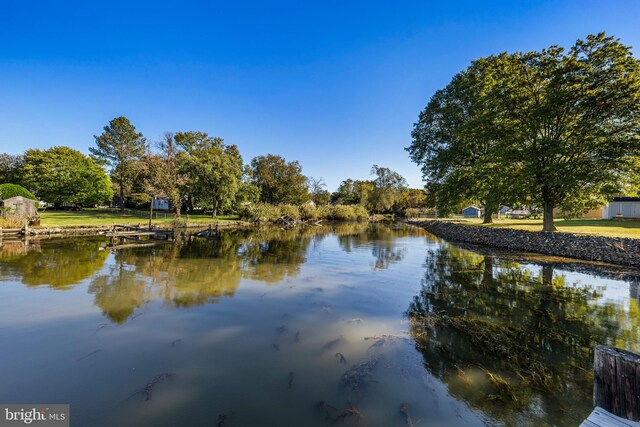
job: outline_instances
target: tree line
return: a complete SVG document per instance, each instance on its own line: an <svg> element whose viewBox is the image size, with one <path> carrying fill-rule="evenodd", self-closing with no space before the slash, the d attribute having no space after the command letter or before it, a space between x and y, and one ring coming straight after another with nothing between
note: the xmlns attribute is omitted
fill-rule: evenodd
<svg viewBox="0 0 640 427"><path fill-rule="evenodd" d="M634 57L630 48L614 38L601 33L578 41L568 50L558 46L531 52L502 53L473 61L468 68L455 75L448 85L434 94L414 125L411 144L407 149L412 160L421 167L431 203L442 215L457 210L466 203L477 202L485 207L485 222L489 222L501 205L523 205L540 207L543 212L543 231L555 231L553 210L558 207L565 212L578 213L600 206L615 195L637 193L640 158L640 61Z"/></svg>
<svg viewBox="0 0 640 427"><path fill-rule="evenodd" d="M289 205L300 206L313 201L315 205L360 205L372 213L403 213L404 209L423 207L426 201L424 191L408 188L406 181L401 175L387 168L374 165L371 172L376 177L369 181L345 180L334 194L327 191L324 179L303 176L301 164L273 154L256 156L248 164L244 163L238 147L201 131L165 133L161 140L151 144L126 117L117 117L110 121L101 134L94 136L95 146L89 148L89 156L68 147L54 147L47 149L28 149L21 155L0 154L0 182L10 182L24 186L41 199L56 205L90 206L115 200L122 212L126 203L137 205L149 204L156 198L166 199L178 219L184 211L193 212L198 209L207 209L214 218L221 213L240 213L247 205ZM333 216L350 218L353 213L337 210ZM353 211L354 217L362 217L362 211Z"/></svg>

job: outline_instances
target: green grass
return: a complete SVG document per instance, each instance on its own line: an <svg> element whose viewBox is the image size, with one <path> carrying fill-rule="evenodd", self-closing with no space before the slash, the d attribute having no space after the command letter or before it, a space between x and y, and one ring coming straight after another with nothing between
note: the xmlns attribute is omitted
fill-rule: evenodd
<svg viewBox="0 0 640 427"><path fill-rule="evenodd" d="M640 221L624 221L593 219L572 219L568 220L558 219L555 222L558 231L579 234L601 235L604 236L617 237L640 238ZM463 224L472 224L495 228L509 228L532 231L542 231L542 220L524 219L508 219L494 220L494 224L482 225L482 219L465 219L455 220Z"/></svg>
<svg viewBox="0 0 640 427"><path fill-rule="evenodd" d="M120 214L117 209L86 209L81 211L45 211L41 213L41 227L82 226L105 226L117 224L148 224L148 212L127 210L124 214ZM209 215L189 215L189 224L195 223L206 224L217 222L237 221L237 216L227 215L218 215L215 220ZM161 212L156 212L152 223L155 225L172 225L175 220L171 213ZM182 215L181 220L182 224L186 220L186 216Z"/></svg>

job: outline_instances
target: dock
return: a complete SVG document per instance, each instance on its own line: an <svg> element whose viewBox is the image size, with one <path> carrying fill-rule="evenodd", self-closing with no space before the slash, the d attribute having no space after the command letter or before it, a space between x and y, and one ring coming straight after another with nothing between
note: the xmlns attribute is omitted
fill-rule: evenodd
<svg viewBox="0 0 640 427"><path fill-rule="evenodd" d="M579 427L640 427L640 367L640 355L624 350L612 347L598 345L595 350L594 361L594 384L593 399L595 407L593 411Z"/></svg>
<svg viewBox="0 0 640 427"><path fill-rule="evenodd" d="M174 240L175 236L174 230L170 230L150 228L146 228L139 226L115 225L107 234L110 239L109 247L118 248L142 246L147 246L150 244L149 240L163 240L165 241ZM139 243L124 245L123 243L128 240L137 242ZM142 243L146 241L146 245Z"/></svg>
<svg viewBox="0 0 640 427"><path fill-rule="evenodd" d="M640 427L640 423L632 421L616 416L605 410L599 407L596 407L586 420L579 426L582 427Z"/></svg>

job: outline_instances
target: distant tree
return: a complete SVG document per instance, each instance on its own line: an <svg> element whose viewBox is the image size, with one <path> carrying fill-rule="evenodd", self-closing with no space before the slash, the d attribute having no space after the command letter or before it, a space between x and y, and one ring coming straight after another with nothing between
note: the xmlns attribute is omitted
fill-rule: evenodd
<svg viewBox="0 0 640 427"><path fill-rule="evenodd" d="M400 192L399 196L396 201L392 207L392 211L395 213L403 213L407 209L411 208L416 209L423 208L427 206L427 196L425 190L421 189L409 189L409 188Z"/></svg>
<svg viewBox="0 0 640 427"><path fill-rule="evenodd" d="M324 205L329 204L331 199L331 195L326 189L326 183L322 177L315 179L317 178L311 177L307 177L307 185L311 198L316 205Z"/></svg>
<svg viewBox="0 0 640 427"><path fill-rule="evenodd" d="M263 202L274 204L302 204L310 199L306 178L302 173L302 169L299 163L296 161L287 162L283 157L275 155L269 154L268 155L255 157L251 162L253 183L260 189L260 197Z"/></svg>
<svg viewBox="0 0 640 427"><path fill-rule="evenodd" d="M125 190L126 186L130 184L133 176L136 171L134 168L135 162L140 160L145 153L147 145L146 140L141 133L136 132L135 128L126 117L117 117L109 122L109 125L104 127L103 133L98 136L94 136L97 147L89 149L95 159L105 164L110 168L112 176L117 184L119 195L120 210L124 211Z"/></svg>
<svg viewBox="0 0 640 427"><path fill-rule="evenodd" d="M186 191L188 176L186 169L181 163L180 150L176 142L172 133L167 132L157 144L157 147L161 150L159 154L148 153L141 163L142 177L141 182L143 187L142 190L152 198L161 197L166 197L177 218L181 218L181 208L183 200L183 196Z"/></svg>
<svg viewBox="0 0 640 427"><path fill-rule="evenodd" d="M76 150L62 146L50 148L46 150L34 149L27 150L24 154L20 174L20 182L41 199L59 206L63 203L82 206L91 205L110 200L113 196L110 180L104 169L91 158Z"/></svg>
<svg viewBox="0 0 640 427"><path fill-rule="evenodd" d="M188 174L189 184L193 195L204 204L212 209L212 217L215 218L220 210L231 207L242 184L243 166L242 159L236 145L225 145L222 138L210 137L203 131L177 132L174 137L176 143L182 150L179 157L185 170Z"/></svg>
<svg viewBox="0 0 640 427"><path fill-rule="evenodd" d="M243 173L241 182L240 187L236 196L236 209L243 204L247 204L256 203L260 201L260 189L253 182L253 173L252 168L248 165L243 166Z"/></svg>
<svg viewBox="0 0 640 427"><path fill-rule="evenodd" d="M22 160L22 156L17 155L13 155L5 153L0 153L0 183L6 183L15 182L19 180L19 172Z"/></svg>
<svg viewBox="0 0 640 427"><path fill-rule="evenodd" d="M359 204L370 209L369 202L369 195L373 192L375 185L373 181L365 181L359 180L347 179L342 181L336 192L331 194L331 202L338 204L344 204L348 205L353 204Z"/></svg>
<svg viewBox="0 0 640 427"><path fill-rule="evenodd" d="M350 179L343 180L336 191L331 194L331 202L338 204L355 204L360 201L356 198L355 187L356 181Z"/></svg>
<svg viewBox="0 0 640 427"><path fill-rule="evenodd" d="M390 211L393 206L399 199L402 192L406 189L407 185L406 180L399 174L387 168L376 165L372 166L371 173L377 176L373 182L374 186L368 197L368 202L370 210L380 213Z"/></svg>

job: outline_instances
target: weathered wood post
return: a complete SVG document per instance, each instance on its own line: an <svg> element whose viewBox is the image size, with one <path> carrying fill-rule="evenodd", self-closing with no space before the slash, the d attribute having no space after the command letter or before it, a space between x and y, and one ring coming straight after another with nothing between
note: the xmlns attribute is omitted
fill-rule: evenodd
<svg viewBox="0 0 640 427"><path fill-rule="evenodd" d="M616 348L599 345L595 348L594 365L594 404L617 416L634 421L640 420L640 355Z"/></svg>

